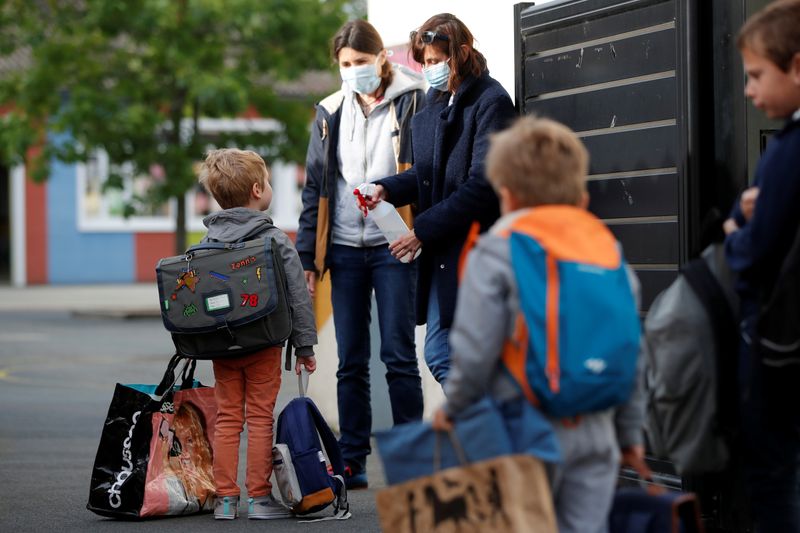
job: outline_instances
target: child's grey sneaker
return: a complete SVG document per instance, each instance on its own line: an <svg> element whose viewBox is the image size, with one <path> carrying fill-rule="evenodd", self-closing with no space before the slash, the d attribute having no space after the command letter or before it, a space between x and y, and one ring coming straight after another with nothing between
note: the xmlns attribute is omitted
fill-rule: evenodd
<svg viewBox="0 0 800 533"><path fill-rule="evenodd" d="M271 495L248 498L248 518L251 519L263 520L288 518L294 517L289 509L279 502Z"/></svg>
<svg viewBox="0 0 800 533"><path fill-rule="evenodd" d="M224 497L217 497L215 502L214 511L214 518L218 520L223 520L227 519L230 520L238 517L238 512L239 496L226 496Z"/></svg>

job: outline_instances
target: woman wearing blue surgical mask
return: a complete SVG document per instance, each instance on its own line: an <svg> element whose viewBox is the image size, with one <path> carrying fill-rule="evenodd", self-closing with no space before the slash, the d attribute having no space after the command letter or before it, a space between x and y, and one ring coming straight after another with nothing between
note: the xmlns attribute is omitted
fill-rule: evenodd
<svg viewBox="0 0 800 533"><path fill-rule="evenodd" d="M411 117L423 107L425 82L419 74L389 62L381 38L372 25L362 19L345 23L333 38L333 58L337 62L342 80L341 89L318 103L307 155L306 182L302 195L303 203L296 244L305 272L309 291L314 295L318 276L330 273L334 324L338 351L337 392L341 438L339 442L346 467L345 480L348 489L367 487L366 459L370 451L371 418L369 373L371 304L373 289L377 304L381 359L385 364L393 421L397 424L420 419L424 410L414 336L414 319L417 268L415 263L402 263L392 256L386 239L371 218L365 218L353 193L357 185L405 170L412 164Z"/></svg>
<svg viewBox="0 0 800 533"><path fill-rule="evenodd" d="M472 223L479 222L481 230L486 230L499 216L498 200L484 174L484 161L488 148L490 134L507 126L516 115L511 99L499 83L489 76L485 58L474 46L474 38L468 28L455 16L446 13L432 16L418 30L411 32L410 47L414 60L421 65L430 88L425 109L414 117L412 125L414 166L405 172L378 180L370 207L385 198L395 205L417 204L413 230L390 245L393 255L400 257L421 247L417 297L417 324L428 323L424 351L427 364L436 380L444 384L450 368L448 333L453 318L458 284L458 262Z"/></svg>

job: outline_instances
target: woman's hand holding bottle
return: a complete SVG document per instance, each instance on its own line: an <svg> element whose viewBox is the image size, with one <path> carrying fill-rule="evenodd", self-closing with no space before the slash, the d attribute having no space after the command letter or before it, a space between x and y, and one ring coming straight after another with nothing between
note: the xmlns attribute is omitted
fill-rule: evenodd
<svg viewBox="0 0 800 533"><path fill-rule="evenodd" d="M370 210L374 209L379 202L386 199L386 193L384 188L381 184L363 183L356 188L364 199L367 207Z"/></svg>

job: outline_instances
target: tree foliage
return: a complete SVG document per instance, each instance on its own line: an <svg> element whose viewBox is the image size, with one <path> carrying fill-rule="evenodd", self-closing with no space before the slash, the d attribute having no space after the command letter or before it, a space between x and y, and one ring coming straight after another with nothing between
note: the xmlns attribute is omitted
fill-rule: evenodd
<svg viewBox="0 0 800 533"><path fill-rule="evenodd" d="M329 40L353 5L343 0L6 0L0 4L0 56L23 50L30 55L26 65L0 78L0 104L10 104L10 110L0 118L0 157L7 164L23 161L30 146L41 145L37 156L27 161L38 180L46 178L52 158L68 162L85 160L94 149L105 149L112 163L129 162L137 174L159 164L166 176L152 188L147 202L162 202L169 198L178 198L178 249L185 244L183 196L196 180L193 167L209 144L260 147L265 156L292 161L302 160L307 140L307 125L310 119L311 98L300 100L279 97L274 84L295 78L307 70L331 67ZM282 125L277 131L228 135L213 139L202 138L197 128L199 117L239 117L253 109L261 116L275 119ZM113 176L109 183L119 185L121 176Z"/></svg>

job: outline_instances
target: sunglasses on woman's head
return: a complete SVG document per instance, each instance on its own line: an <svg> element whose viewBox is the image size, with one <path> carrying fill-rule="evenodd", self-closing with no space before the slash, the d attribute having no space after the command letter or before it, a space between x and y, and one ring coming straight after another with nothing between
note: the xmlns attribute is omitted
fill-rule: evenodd
<svg viewBox="0 0 800 533"><path fill-rule="evenodd" d="M419 33L420 38L423 44L431 44L434 40L438 39L444 41L449 41L449 39L446 35L431 31L418 32L415 30L410 32L410 40L414 40L415 36Z"/></svg>

